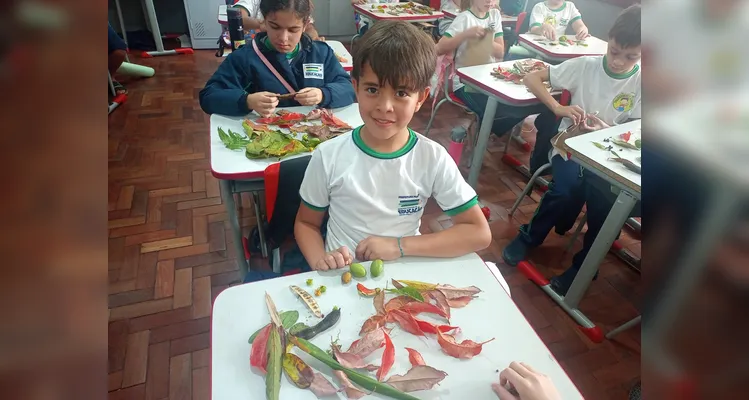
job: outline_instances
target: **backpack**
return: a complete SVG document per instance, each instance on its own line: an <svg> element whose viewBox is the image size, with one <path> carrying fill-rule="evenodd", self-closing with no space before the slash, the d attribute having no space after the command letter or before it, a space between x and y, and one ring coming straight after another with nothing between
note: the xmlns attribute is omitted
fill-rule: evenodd
<svg viewBox="0 0 749 400"><path fill-rule="evenodd" d="M504 14L512 16L517 16L521 12L522 12L524 7L525 1L521 0L500 0L500 8Z"/></svg>

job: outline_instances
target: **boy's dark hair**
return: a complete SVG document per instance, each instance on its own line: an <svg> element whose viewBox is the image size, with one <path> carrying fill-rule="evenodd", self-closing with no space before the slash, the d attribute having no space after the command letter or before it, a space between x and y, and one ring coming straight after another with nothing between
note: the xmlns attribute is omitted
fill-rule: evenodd
<svg viewBox="0 0 749 400"><path fill-rule="evenodd" d="M261 14L265 17L272 13L279 11L285 11L289 10L294 12L299 18L305 21L309 19L313 8L311 0L261 0L259 7Z"/></svg>
<svg viewBox="0 0 749 400"><path fill-rule="evenodd" d="M641 45L641 7L639 4L635 4L624 10L617 18L609 32L609 39L613 39L617 44L623 48L627 48L636 47Z"/></svg>
<svg viewBox="0 0 749 400"><path fill-rule="evenodd" d="M359 82L364 65L369 65L378 78L380 85L390 84L394 88L404 87L410 91L420 91L428 87L436 68L436 59L435 44L432 38L427 34L413 25L402 21L379 21L370 28L357 44L353 56L353 69L351 73L352 78Z"/></svg>

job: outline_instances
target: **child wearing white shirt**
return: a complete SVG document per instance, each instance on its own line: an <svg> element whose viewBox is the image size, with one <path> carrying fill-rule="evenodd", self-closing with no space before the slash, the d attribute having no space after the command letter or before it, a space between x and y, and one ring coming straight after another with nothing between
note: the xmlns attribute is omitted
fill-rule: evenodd
<svg viewBox="0 0 749 400"><path fill-rule="evenodd" d="M530 17L530 33L541 35L551 40L556 40L561 36L565 35L568 26L572 27L577 39L582 40L588 36L588 29L582 20L582 16L573 2L562 0L546 0L536 4L532 10Z"/></svg>

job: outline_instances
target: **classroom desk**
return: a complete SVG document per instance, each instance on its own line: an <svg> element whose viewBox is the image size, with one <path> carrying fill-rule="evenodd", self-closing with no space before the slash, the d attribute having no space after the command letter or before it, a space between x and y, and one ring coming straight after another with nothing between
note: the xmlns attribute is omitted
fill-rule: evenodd
<svg viewBox="0 0 749 400"><path fill-rule="evenodd" d="M490 72L498 66L505 68L511 68L514 63L522 60L515 60L496 63L460 68L455 72L464 84L488 96L488 99L480 127L476 145L473 155L467 182L476 190L480 170L492 127L498 104L509 106L513 107L511 117L523 117L541 112L545 107L540 102L524 85L520 85L493 77ZM503 155L503 161L507 162L507 150L509 146L505 146L505 155ZM507 164L515 165L514 161ZM517 136L510 133L511 137Z"/></svg>
<svg viewBox="0 0 749 400"><path fill-rule="evenodd" d="M433 10L433 14L404 14L395 16L387 13L371 9L372 5L390 7L394 7L398 3L385 3L383 4L359 4L353 5L354 11L356 13L369 18L374 21L389 20L395 20L411 22L432 22L444 17L443 11Z"/></svg>
<svg viewBox="0 0 749 400"><path fill-rule="evenodd" d="M234 241L238 265L243 274L248 270L248 260L242 256L245 252L243 245L243 239L233 194L247 192L253 193L254 204L259 204L259 193L264 190L264 173L266 166L279 161L275 159L246 159L244 152L230 150L225 147L218 136L218 128L243 133L242 122L245 117L231 117L214 114L210 118L210 155L211 169L213 176L219 179L223 201L226 207ZM358 109L358 103L346 107L333 110L336 116L354 128L363 124ZM307 113L314 107L289 107L284 109L294 112ZM254 207L257 221L263 221L259 207ZM261 245L263 257L267 257L267 249ZM246 117L254 119L258 116L253 113ZM261 229L261 244L264 244L264 236ZM309 153L304 153L290 158L303 156Z"/></svg>
<svg viewBox="0 0 749 400"><path fill-rule="evenodd" d="M607 52L607 42L593 36L589 36L585 41L588 46L571 45L565 46L559 45L551 46L546 43L549 41L540 35L526 33L519 35L518 40L519 45L538 55L543 60L553 63L560 63L566 60L582 56L597 55L605 55ZM574 39L574 34L570 35L565 35L571 39ZM537 39L544 39L544 42L535 41Z"/></svg>
<svg viewBox="0 0 749 400"><path fill-rule="evenodd" d="M514 28L514 25L517 21L518 16L513 16L501 14L502 22L502 24L512 24L508 26L511 26ZM445 17L446 18L450 19L454 19L457 15L458 14L448 10L441 10Z"/></svg>
<svg viewBox="0 0 749 400"><path fill-rule="evenodd" d="M350 72L353 68L353 60L352 56L342 43L339 41L329 40L324 41L331 47L336 54L346 59L346 61L339 61L345 71Z"/></svg>
<svg viewBox="0 0 749 400"><path fill-rule="evenodd" d="M595 147L593 142L604 144L604 139L617 136L628 131L632 132L634 136L641 137L641 120L634 121L578 136L564 141L572 160L620 190L619 194L602 227L586 257L566 296L561 296L552 290L548 280L543 277L531 264L525 261L518 264L518 269L531 280L538 285L555 301L580 325L581 331L594 342L600 342L604 339L601 329L588 319L578 308L579 303L587 290L602 261L616 239L630 213L641 196L641 175L631 171L622 165L609 159L610 152ZM636 158L640 156L640 151L627 149L621 150L614 146L619 155L640 165Z"/></svg>
<svg viewBox="0 0 749 400"><path fill-rule="evenodd" d="M390 334L395 347L395 362L389 375L404 373L411 367L404 347L414 348L422 354L428 365L446 372L448 376L432 390L413 392L417 398L428 399L496 399L490 384L499 380L497 370L507 367L512 361L522 361L549 376L565 400L583 399L580 393L508 295L490 268L475 253L454 259L406 258L386 263L383 276L362 281L368 288L385 287L391 278L449 284L459 287L475 285L483 291L464 308L452 310L450 323L461 328L460 340L469 339L477 341L495 340L484 345L482 353L469 360L461 360L445 355L434 337L416 337L395 327ZM328 349L332 340L338 339L345 350L356 338L363 321L375 313L372 299L359 296L356 289L356 280L344 286L340 282L340 270L300 274L235 286L221 292L214 303L212 318L211 352L212 362L212 400L265 399L264 376L250 368L248 360L251 347L247 340L252 333L270 321L264 299L266 292L272 297L278 310L297 310L300 314L299 322L313 324L318 321L289 289L289 284L308 289L304 284L307 279L313 279L315 287L326 285L326 293L315 299L325 315L336 305L341 309L341 317L337 325L311 340L318 347ZM281 399L317 399L310 391L296 388L285 378L281 378ZM299 349L292 351L338 387L338 381L331 377L331 370ZM381 350L366 359L378 364ZM419 318L430 319L424 313ZM376 395L371 398L386 398Z"/></svg>

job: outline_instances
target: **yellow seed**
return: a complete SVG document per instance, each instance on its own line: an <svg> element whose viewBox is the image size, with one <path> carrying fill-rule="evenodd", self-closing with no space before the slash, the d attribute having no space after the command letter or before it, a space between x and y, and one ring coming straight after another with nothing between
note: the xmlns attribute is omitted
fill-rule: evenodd
<svg viewBox="0 0 749 400"><path fill-rule="evenodd" d="M343 284L349 284L352 279L352 274L348 271L344 273L341 278Z"/></svg>

